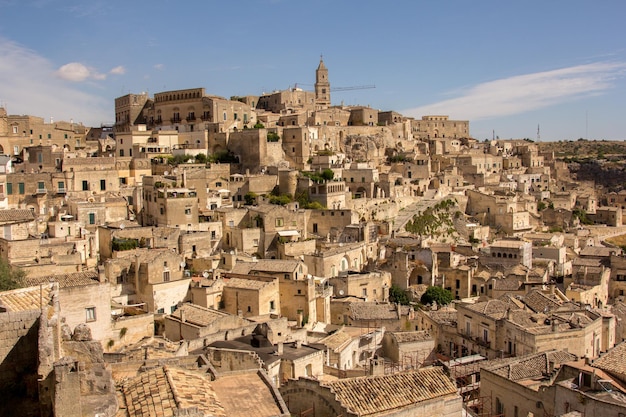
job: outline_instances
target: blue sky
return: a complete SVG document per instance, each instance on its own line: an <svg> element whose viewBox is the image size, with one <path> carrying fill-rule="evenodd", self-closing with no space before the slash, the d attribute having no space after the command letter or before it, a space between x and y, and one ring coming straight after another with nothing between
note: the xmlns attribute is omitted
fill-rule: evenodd
<svg viewBox="0 0 626 417"><path fill-rule="evenodd" d="M94 125L114 121L114 98L129 93L156 92L205 86L207 93L224 96L258 94L297 85L312 90L315 69L322 53L333 88L375 84L375 89L335 92L332 104L370 105L381 110L394 110L415 118L430 114L447 114L453 119L470 120L471 135L479 139L491 138L494 133L501 138L535 138L540 124L542 140L578 139L626 139L626 1L533 0L517 1L460 0L456 1L286 0L177 1L163 0L0 0L0 103L12 114L27 114Z"/></svg>

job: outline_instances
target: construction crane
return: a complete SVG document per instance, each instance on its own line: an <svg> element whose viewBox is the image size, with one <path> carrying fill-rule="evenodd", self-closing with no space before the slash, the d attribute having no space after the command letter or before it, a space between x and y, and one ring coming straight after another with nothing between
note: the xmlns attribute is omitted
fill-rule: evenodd
<svg viewBox="0 0 626 417"><path fill-rule="evenodd" d="M359 86L340 87L332 88L329 90L332 92L348 91L352 90L373 89L377 87L374 85L361 85Z"/></svg>
<svg viewBox="0 0 626 417"><path fill-rule="evenodd" d="M361 85L359 86L338 87L332 88L331 87L330 92L336 92L347 91L356 90L369 89L373 89L377 87L374 85ZM313 84L297 83L296 83L294 88L298 88L299 85L310 86L314 86Z"/></svg>

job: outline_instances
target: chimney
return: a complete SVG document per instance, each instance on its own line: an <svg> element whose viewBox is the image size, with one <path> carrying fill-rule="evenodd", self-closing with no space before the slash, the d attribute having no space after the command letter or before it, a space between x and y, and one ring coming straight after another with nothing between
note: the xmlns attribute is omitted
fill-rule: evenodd
<svg viewBox="0 0 626 417"><path fill-rule="evenodd" d="M104 283L106 281L105 270L104 266L103 265L99 265L98 268L98 280L100 283Z"/></svg>
<svg viewBox="0 0 626 417"><path fill-rule="evenodd" d="M301 347L302 343L302 341L300 340L296 340L295 343L295 348L298 349Z"/></svg>
<svg viewBox="0 0 626 417"><path fill-rule="evenodd" d="M284 349L284 347L283 342L278 342L277 347L277 354L279 355L283 355Z"/></svg>
<svg viewBox="0 0 626 417"><path fill-rule="evenodd" d="M182 323L186 322L186 317L185 310L183 309L181 309L180 314L180 319Z"/></svg>

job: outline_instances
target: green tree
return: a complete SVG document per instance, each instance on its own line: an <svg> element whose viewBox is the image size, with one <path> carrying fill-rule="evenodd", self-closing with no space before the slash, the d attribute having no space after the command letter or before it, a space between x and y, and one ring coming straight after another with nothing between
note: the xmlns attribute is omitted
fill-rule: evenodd
<svg viewBox="0 0 626 417"><path fill-rule="evenodd" d="M446 305L450 303L453 298L452 294L449 290L436 286L429 286L426 291L422 296L420 300L421 304L432 304L434 300L438 305Z"/></svg>
<svg viewBox="0 0 626 417"><path fill-rule="evenodd" d="M398 303L402 305L408 305L410 302L409 298L407 294L403 289L396 285L392 285L389 291L389 300L394 303Z"/></svg>
<svg viewBox="0 0 626 417"><path fill-rule="evenodd" d="M19 288L24 286L24 280L26 273L22 269L16 268L12 268L7 262L0 260L0 291L5 291Z"/></svg>
<svg viewBox="0 0 626 417"><path fill-rule="evenodd" d="M327 168L322 171L321 176L324 180L329 181L333 179L334 177L334 173L331 169Z"/></svg>
<svg viewBox="0 0 626 417"><path fill-rule="evenodd" d="M261 122L257 122L253 127L255 129L262 129L266 127L261 123Z"/></svg>
<svg viewBox="0 0 626 417"><path fill-rule="evenodd" d="M257 194L251 191L249 191L244 195L245 205L254 205L256 202Z"/></svg>

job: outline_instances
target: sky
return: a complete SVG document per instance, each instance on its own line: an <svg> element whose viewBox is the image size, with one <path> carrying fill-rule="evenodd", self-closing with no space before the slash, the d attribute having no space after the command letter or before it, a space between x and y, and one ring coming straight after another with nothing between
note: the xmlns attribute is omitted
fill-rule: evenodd
<svg viewBox="0 0 626 417"><path fill-rule="evenodd" d="M588 139L626 140L626 0L535 0L513 1L491 0L384 0L196 0L0 0L0 105L11 114L25 114L98 126L114 121L114 98L127 94L204 87L207 93L220 96L255 95L297 86L312 91L320 55L329 71L330 88L372 85L376 88L332 92L332 104L367 105L384 111L393 110L407 116L446 115L455 120L470 120L470 135L481 140L489 138L527 138L540 141Z"/></svg>

